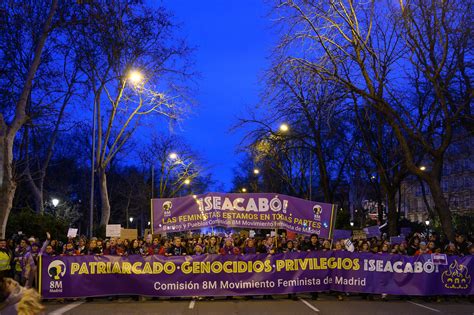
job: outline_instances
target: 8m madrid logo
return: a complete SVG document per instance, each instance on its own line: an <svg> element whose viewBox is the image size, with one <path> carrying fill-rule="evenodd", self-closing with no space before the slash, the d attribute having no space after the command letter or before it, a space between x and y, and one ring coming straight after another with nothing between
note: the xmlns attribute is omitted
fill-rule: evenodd
<svg viewBox="0 0 474 315"><path fill-rule="evenodd" d="M66 266L64 262L60 260L53 260L48 266L48 274L51 278L51 280L49 286L49 292L55 293L59 293L62 292L62 283L61 279L66 273Z"/></svg>

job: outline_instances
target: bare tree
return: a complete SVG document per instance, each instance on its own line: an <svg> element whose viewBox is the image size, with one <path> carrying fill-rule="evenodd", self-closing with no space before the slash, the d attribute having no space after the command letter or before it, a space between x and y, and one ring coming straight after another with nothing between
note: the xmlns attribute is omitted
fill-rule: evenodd
<svg viewBox="0 0 474 315"><path fill-rule="evenodd" d="M203 171L202 166L199 166L199 159L196 154L190 151L188 146L184 144L182 140L175 136L154 136L151 142L147 147L140 155L143 163L152 175L153 189L157 186L157 193L153 192L153 197L166 198L178 197L189 185L194 185L193 182L201 176Z"/></svg>
<svg viewBox="0 0 474 315"><path fill-rule="evenodd" d="M472 91L468 74L464 75L468 57L466 53L470 29L469 25L472 3L463 1L416 0L412 1L400 1L398 5L388 2L322 1L282 1L277 7L288 27L288 31L279 48L288 50L288 63L296 63L312 71L325 81L337 83L364 100L371 107L380 113L391 127L403 153L408 170L425 181L429 187L435 203L435 210L441 221L445 234L452 240L454 236L451 214L440 186L443 157L453 137L453 128L459 121L463 112L472 102ZM428 171L420 171L411 143L421 146L426 153L430 163ZM294 46L303 47L305 51L291 50Z"/></svg>
<svg viewBox="0 0 474 315"><path fill-rule="evenodd" d="M153 9L148 8L140 1L114 1L106 4L91 4L81 13L88 18L88 23L77 29L73 35L76 40L75 44L81 51L82 71L86 74L97 116L97 140L95 154L95 166L99 180L101 207L100 225L108 224L110 216L110 205L107 184L107 170L111 162L140 126L146 123L151 124L150 115L167 118L172 121L178 120L184 110L182 102L182 92L172 79L178 76L184 77L188 74L186 58L190 51L183 42L175 40L172 36L174 27L167 12L163 8Z"/></svg>
<svg viewBox="0 0 474 315"><path fill-rule="evenodd" d="M44 18L44 21L37 37L34 52L31 59L25 60L29 65L28 73L24 79L20 94L15 102L14 110L10 114L2 111L0 115L0 162L1 166L0 171L0 237L5 237L6 226L16 189L16 184L14 176L13 161L13 144L18 132L27 120L26 108L35 75L41 62L41 56L47 39L50 34L52 24L58 5L58 0L53 0L45 17L43 8L36 11L38 17ZM32 16L27 13L16 12L20 7L20 10L28 10L32 8L27 4L20 5L14 1L6 3L5 14L12 13L11 17L7 15L6 19L14 19L14 13L19 13L25 16ZM2 50L2 57L16 52Z"/></svg>

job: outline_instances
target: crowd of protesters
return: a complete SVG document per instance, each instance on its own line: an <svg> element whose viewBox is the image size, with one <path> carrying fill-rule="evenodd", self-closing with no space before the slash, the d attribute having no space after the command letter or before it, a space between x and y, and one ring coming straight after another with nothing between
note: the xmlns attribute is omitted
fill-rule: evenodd
<svg viewBox="0 0 474 315"><path fill-rule="evenodd" d="M45 240L35 237L0 240L0 272L1 278L11 279L21 287L30 288L37 288L38 260L39 255L58 256L85 255L116 255L120 256L137 255L147 256L152 255L174 256L219 254L223 255L268 254L283 253L299 251L325 251L334 250L363 252L383 254L397 254L413 256L422 254L441 253L461 256L474 254L474 246L472 240L461 234L456 234L455 241L451 242L441 239L435 232L427 236L415 232L400 244L391 244L387 237L373 238L366 240L338 240L332 241L319 238L314 234L309 237L299 236L292 239L287 239L284 234L276 237L267 234L266 237L251 238L241 234L230 236L221 235L175 236L169 238L149 235L143 238L131 240L111 237L107 239L95 238L87 239L83 237L70 238L63 243L53 238L48 232ZM344 295L338 292L337 297L341 301ZM316 299L318 293L313 293L311 298ZM294 294L288 298L296 298ZM372 297L367 294L363 297ZM387 295L382 295L383 300ZM263 298L271 298L270 295Z"/></svg>

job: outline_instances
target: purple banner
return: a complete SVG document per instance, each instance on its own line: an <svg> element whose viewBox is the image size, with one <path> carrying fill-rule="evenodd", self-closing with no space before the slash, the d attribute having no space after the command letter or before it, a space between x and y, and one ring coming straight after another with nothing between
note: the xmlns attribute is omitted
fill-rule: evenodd
<svg viewBox="0 0 474 315"><path fill-rule="evenodd" d="M453 256L447 257L447 265L439 265L431 262L431 255L423 255L414 257L384 254L352 253L339 251L268 254L231 256L213 255L167 257L161 256L131 256L127 257L111 256L69 256L55 257L43 256L40 260L40 290L43 298L67 298L95 296L126 295L161 296L169 297L184 296L218 296L282 294L333 290L344 292L383 293L397 295L470 295L474 294L471 278L474 267L473 256L461 257Z"/></svg>
<svg viewBox="0 0 474 315"><path fill-rule="evenodd" d="M350 230L341 230L335 229L333 235L333 239L337 241L337 240L346 239L350 239L352 235L352 231Z"/></svg>
<svg viewBox="0 0 474 315"><path fill-rule="evenodd" d="M165 199L152 199L152 211L153 233L174 232L186 231L217 226L262 229L286 229L301 234L317 234L322 238L332 238L332 230L335 223L335 213L333 205L305 200L285 195L264 193L241 194L208 193L208 194Z"/></svg>
<svg viewBox="0 0 474 315"><path fill-rule="evenodd" d="M375 225L376 226L371 226L364 228L365 233L366 231L367 238L370 238L375 237L380 238L381 234L380 229L379 231L379 226Z"/></svg>

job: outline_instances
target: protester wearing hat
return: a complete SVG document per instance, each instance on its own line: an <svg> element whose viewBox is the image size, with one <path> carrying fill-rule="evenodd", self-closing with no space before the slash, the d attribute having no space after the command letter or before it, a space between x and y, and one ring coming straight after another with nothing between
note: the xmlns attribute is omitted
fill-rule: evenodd
<svg viewBox="0 0 474 315"><path fill-rule="evenodd" d="M432 252L427 246L427 245L425 241L423 241L419 243L419 248L415 253L414 255L416 256L424 254L432 254Z"/></svg>

